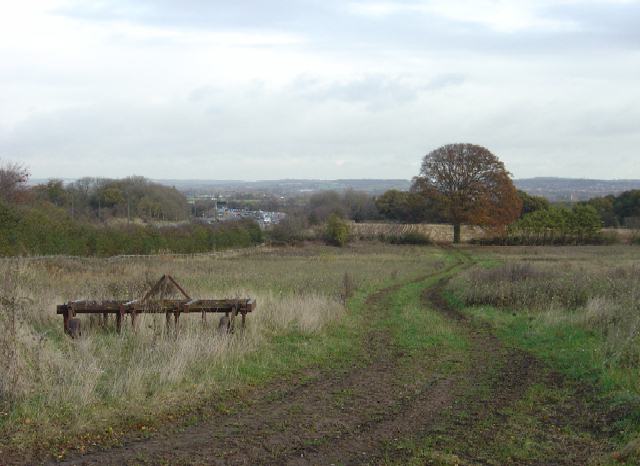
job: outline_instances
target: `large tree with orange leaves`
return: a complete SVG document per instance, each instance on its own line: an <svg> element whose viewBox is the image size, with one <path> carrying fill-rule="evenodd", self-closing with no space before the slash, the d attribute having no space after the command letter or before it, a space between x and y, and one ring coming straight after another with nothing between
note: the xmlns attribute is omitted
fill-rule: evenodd
<svg viewBox="0 0 640 466"><path fill-rule="evenodd" d="M449 221L454 224L454 242L460 242L460 224L487 225L501 227L511 223L519 217L522 207L522 203L503 163L487 149L479 145L467 144L449 144L441 147L427 154L423 159L419 176L414 179L412 189L437 200Z"/></svg>

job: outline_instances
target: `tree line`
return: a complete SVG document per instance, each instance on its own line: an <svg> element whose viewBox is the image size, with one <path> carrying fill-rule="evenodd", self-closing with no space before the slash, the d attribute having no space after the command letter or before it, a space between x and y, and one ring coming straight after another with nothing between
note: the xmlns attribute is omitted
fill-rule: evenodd
<svg viewBox="0 0 640 466"><path fill-rule="evenodd" d="M602 240L600 231L603 226L623 226L640 228L640 190L630 191L614 196L599 197L573 205L551 204L547 199L517 190L503 162L486 148L473 144L449 144L431 151L423 157L419 173L413 180L409 191L390 190L378 196L352 190L343 192L325 191L282 201L274 198L235 200L253 205L266 202L287 212L288 217L268 234L275 242L289 242L303 239L303 231L311 226L328 225L332 243L344 244L345 235L342 220L411 223L449 223L454 225L454 241L459 241L461 224L483 225L493 230L498 241L511 244L598 242ZM37 250L62 252L67 250L90 254L105 255L107 251L146 252L168 249L177 252L199 252L213 248L254 244L261 235L258 228L247 222L217 228L189 224L190 210L185 196L174 188L154 183L141 177L131 177L120 180L84 178L67 185L60 180L51 180L43 185L27 187L28 171L18 164L6 164L0 167L0 254L19 254ZM149 223L168 221L184 225L171 229L141 225L124 228L109 227L109 220L115 218L142 219ZM230 238L232 230L238 236L237 245Z"/></svg>
<svg viewBox="0 0 640 466"><path fill-rule="evenodd" d="M486 148L471 144L449 144L430 152L423 158L420 173L414 178L410 191L389 190L377 197L348 190L344 193L326 192L313 195L303 209L278 228L275 235L283 238L296 236L296 232L306 226L321 223L334 216L355 221L380 221L404 223L452 223L454 227L454 242L460 239L460 224L483 225L494 230L493 241L502 244L550 244L601 243L608 239L601 232L603 226L623 226L640 228L640 190L626 192L616 196L607 196L572 205L552 204L543 197L531 195L514 187L509 173L502 162Z"/></svg>
<svg viewBox="0 0 640 466"><path fill-rule="evenodd" d="M611 195L600 197L596 197L586 201L581 202L580 205L592 206L595 209L602 220L604 226L609 227L626 227L636 229L640 229L640 190L630 190L617 195Z"/></svg>
<svg viewBox="0 0 640 466"><path fill-rule="evenodd" d="M277 229L276 236L292 236L301 226L317 224L335 216L349 218L357 222L367 220L386 220L411 223L427 222L432 223L448 222L454 224L454 242L460 241L460 228L463 223L487 225L497 228L503 228L517 219L522 211L522 202L503 163L486 148L472 144L450 144L439 148L427 154L423 159L420 172L414 179L409 193L391 189L377 199L351 190L341 194L330 192L319 193L312 196L300 215L291 215L288 221Z"/></svg>
<svg viewBox="0 0 640 466"><path fill-rule="evenodd" d="M107 220L113 218L139 218L147 220L164 221L184 221L189 218L190 210L185 196L174 188L154 183L142 177L134 176L122 179L92 178L86 177L65 185L62 180L53 179L42 185L37 185L30 190L35 202L48 203L66 210L72 218L87 220Z"/></svg>
<svg viewBox="0 0 640 466"><path fill-rule="evenodd" d="M78 255L109 256L123 254L149 254L161 252L182 253L196 253L255 245L263 242L263 234L256 222L246 220L213 225L189 223L189 210L186 198L177 190L154 183L140 177L132 177L121 180L85 178L65 186L60 180L53 180L43 185L28 187L29 172L19 164L5 164L0 167L0 256L33 255ZM126 222L115 223L107 221L117 217L152 220L148 223ZM168 220L179 223L158 223L153 220Z"/></svg>

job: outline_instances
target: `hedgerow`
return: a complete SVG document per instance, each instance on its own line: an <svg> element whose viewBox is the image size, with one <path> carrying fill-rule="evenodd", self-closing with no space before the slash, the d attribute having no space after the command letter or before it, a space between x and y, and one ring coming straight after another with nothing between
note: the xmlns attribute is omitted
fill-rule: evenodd
<svg viewBox="0 0 640 466"><path fill-rule="evenodd" d="M64 210L49 206L43 207L10 207L0 203L0 256L47 255L108 256L126 254L151 254L160 252L183 253L198 253L231 248L248 247L262 242L262 233L258 225L252 221L231 222L215 225L183 224L175 226L130 225L116 226L99 225L74 221Z"/></svg>

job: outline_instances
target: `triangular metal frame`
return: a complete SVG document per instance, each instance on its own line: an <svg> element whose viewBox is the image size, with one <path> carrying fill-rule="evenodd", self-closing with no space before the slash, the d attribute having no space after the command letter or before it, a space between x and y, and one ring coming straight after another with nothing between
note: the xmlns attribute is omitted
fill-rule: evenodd
<svg viewBox="0 0 640 466"><path fill-rule="evenodd" d="M171 275L164 274L151 288L145 295L142 299L142 302L146 302L150 297L156 294L160 290L162 286L168 282L175 286L178 291L188 300L191 300L191 298L186 292L176 281Z"/></svg>

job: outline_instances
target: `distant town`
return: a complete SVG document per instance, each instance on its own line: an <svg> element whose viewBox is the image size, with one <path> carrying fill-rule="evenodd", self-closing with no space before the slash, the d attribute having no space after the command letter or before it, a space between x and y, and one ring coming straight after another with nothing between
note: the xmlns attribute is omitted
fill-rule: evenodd
<svg viewBox="0 0 640 466"><path fill-rule="evenodd" d="M187 200L192 209L195 218L200 222L210 224L221 222L249 219L254 220L259 224L262 229L267 229L272 226L280 223L287 215L283 212L275 211L253 210L245 208L228 207L228 201L223 195L199 194L191 194L187 196Z"/></svg>

